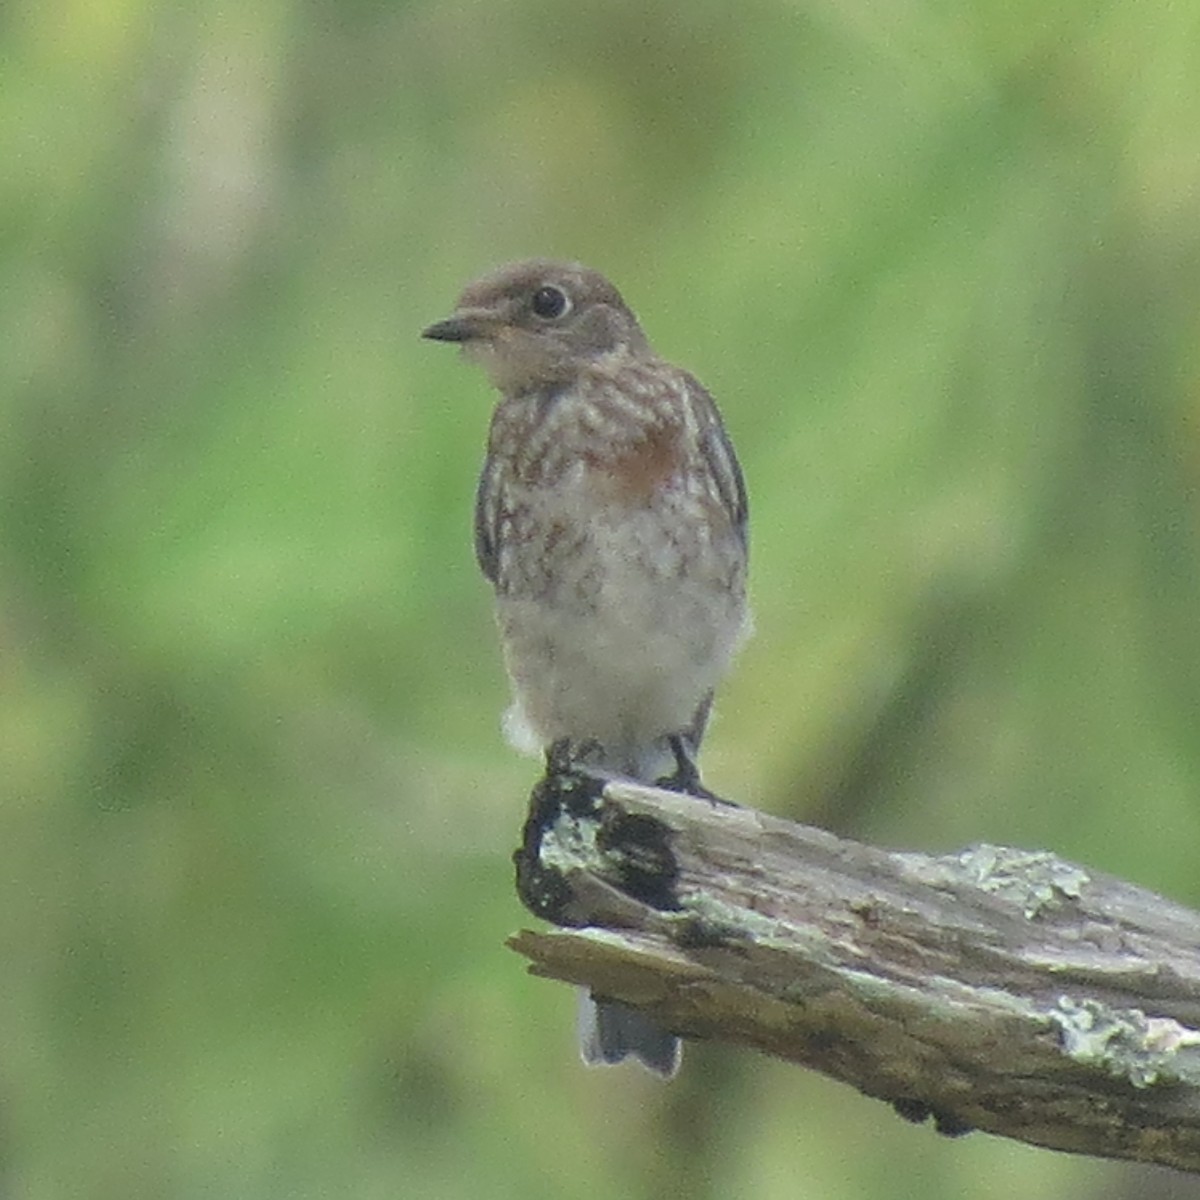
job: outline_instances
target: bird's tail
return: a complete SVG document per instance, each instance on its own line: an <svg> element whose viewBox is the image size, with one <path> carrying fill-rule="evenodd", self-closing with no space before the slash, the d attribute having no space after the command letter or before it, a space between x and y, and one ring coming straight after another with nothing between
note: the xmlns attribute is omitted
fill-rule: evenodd
<svg viewBox="0 0 1200 1200"><path fill-rule="evenodd" d="M669 1080L677 1071L681 1057L681 1043L677 1037L658 1026L638 1011L620 1002L595 999L585 991L580 997L579 1020L579 1036L583 1061L589 1065L617 1064L628 1057L637 1058L649 1071Z"/></svg>
<svg viewBox="0 0 1200 1200"><path fill-rule="evenodd" d="M621 1002L596 999L587 991L581 995L579 1017L580 1048L584 1062L590 1065L616 1064L631 1056L661 1078L670 1079L678 1069L682 1052L680 1040L635 1009ZM688 770L696 778L694 762L710 713L712 697L711 693L700 703L690 726L674 739L662 738L646 745L626 748L618 754L597 747L606 767L622 771L632 778L653 783L669 775L673 767L680 776Z"/></svg>

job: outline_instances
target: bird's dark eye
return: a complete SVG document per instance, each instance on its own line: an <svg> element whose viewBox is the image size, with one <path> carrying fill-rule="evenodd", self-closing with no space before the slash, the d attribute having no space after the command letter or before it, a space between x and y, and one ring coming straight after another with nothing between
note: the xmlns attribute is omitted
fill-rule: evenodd
<svg viewBox="0 0 1200 1200"><path fill-rule="evenodd" d="M532 296L531 305L533 312L539 317L545 319L555 319L564 315L569 311L570 303L568 296L560 288L550 285L545 285L538 288Z"/></svg>

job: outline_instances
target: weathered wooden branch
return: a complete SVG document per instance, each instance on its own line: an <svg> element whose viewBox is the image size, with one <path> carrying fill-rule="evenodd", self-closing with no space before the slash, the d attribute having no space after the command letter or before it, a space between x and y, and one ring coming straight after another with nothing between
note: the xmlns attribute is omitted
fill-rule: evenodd
<svg viewBox="0 0 1200 1200"><path fill-rule="evenodd" d="M1200 1172L1200 915L1135 886L1040 853L984 845L946 856L887 852L731 805L569 773L549 777L535 790L523 846L516 855L519 894L532 912L566 928L516 934L509 944L532 961L532 970L638 1006L680 1035L743 1044L821 1071L891 1103L910 1120L932 1117L941 1132L985 1131L1056 1149L1165 1164Z"/></svg>

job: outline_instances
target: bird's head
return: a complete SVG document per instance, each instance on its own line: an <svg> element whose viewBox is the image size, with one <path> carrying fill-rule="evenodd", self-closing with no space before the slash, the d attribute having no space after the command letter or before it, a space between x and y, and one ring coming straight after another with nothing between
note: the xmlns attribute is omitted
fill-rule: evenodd
<svg viewBox="0 0 1200 1200"><path fill-rule="evenodd" d="M496 387L508 394L568 384L589 361L624 348L637 352L648 348L636 319L612 284L598 273L575 264L535 259L506 265L470 284L464 291L453 314L423 330L423 337L462 344L465 355L483 367Z"/></svg>

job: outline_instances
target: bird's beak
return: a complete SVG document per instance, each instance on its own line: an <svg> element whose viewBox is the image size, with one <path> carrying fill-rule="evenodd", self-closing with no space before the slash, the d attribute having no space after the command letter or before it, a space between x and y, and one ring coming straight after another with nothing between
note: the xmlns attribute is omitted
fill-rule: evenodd
<svg viewBox="0 0 1200 1200"><path fill-rule="evenodd" d="M487 336L493 323L492 319L487 315L478 311L463 310L426 328L422 333L422 337L447 342L465 343Z"/></svg>

